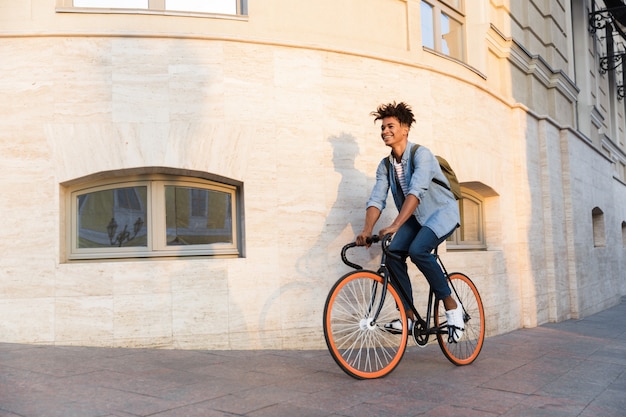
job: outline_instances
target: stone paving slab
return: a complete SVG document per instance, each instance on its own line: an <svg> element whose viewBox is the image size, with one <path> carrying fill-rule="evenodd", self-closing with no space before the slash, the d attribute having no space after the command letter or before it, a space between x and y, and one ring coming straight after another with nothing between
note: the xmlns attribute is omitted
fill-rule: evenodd
<svg viewBox="0 0 626 417"><path fill-rule="evenodd" d="M601 417L626 416L626 299L616 306L587 318L520 330L487 339L480 356L473 365L457 367L448 362L435 343L421 349L411 343L400 365L386 379L359 381L344 374L326 351L217 351L101 348L48 346L0 343L0 417L130 417L143 416L166 417L313 417L446 416L481 417L500 416Z"/></svg>

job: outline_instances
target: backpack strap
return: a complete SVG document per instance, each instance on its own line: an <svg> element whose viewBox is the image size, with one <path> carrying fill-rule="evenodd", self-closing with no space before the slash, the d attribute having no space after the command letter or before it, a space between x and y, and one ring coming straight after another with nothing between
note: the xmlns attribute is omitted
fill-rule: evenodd
<svg viewBox="0 0 626 417"><path fill-rule="evenodd" d="M448 190L451 191L450 187L442 181L435 178L434 178L431 180L435 183Z"/></svg>
<svg viewBox="0 0 626 417"><path fill-rule="evenodd" d="M416 144L410 149L411 157L410 155L411 161L411 166L414 171L415 168L413 162L414 157L417 150L420 146L420 144ZM450 191L451 191L450 187L442 181L438 179L434 178L431 180L438 185ZM386 157L386 164L388 171L392 168L390 160L393 156L393 151L387 159ZM397 177L394 172L394 179L397 179Z"/></svg>

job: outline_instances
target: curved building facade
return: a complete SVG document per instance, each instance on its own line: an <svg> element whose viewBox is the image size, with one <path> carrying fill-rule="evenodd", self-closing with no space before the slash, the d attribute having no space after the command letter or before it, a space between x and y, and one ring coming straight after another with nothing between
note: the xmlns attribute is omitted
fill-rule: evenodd
<svg viewBox="0 0 626 417"><path fill-rule="evenodd" d="M476 282L485 303L488 335L591 314L617 303L626 293L626 151L622 66L603 64L602 58L619 50L619 22L609 13L590 31L590 19L609 7L598 0L557 1L365 0L298 2L282 0L202 2L138 0L33 0L0 4L0 87L1 211L5 221L0 246L0 342L112 346L224 349L312 349L324 347L321 323L326 294L334 282L349 269L341 263L338 251L360 231L377 164L388 152L370 113L381 103L404 101L412 105L417 119L409 138L450 161L461 181L463 226L441 250L448 269L463 271ZM378 251L353 250L357 261L375 270ZM416 300L426 295L426 282L413 266ZM390 203L381 223L395 215Z"/></svg>

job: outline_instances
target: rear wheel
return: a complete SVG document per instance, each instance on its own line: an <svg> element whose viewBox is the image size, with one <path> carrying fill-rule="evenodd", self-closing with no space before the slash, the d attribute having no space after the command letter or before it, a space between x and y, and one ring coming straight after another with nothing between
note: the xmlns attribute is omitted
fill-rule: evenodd
<svg viewBox="0 0 626 417"><path fill-rule="evenodd" d="M392 334L383 329L384 324L399 318L406 324L406 314L399 295L390 284L383 292L384 282L382 276L370 271L361 270L347 274L338 280L329 293L325 304L323 322L325 340L332 357L344 372L353 377L360 379L370 379L383 377L390 373L399 363L405 351L409 330L404 326L401 334ZM380 306L381 310L375 322L373 317ZM381 298L385 292L381 307Z"/></svg>
<svg viewBox="0 0 626 417"><path fill-rule="evenodd" d="M471 363L478 357L483 345L485 333L485 321L483 305L479 294L473 282L466 276L460 273L453 273L449 276L452 295L456 300L458 304L463 306L465 327L463 335L459 341L450 343L447 333L437 333L437 339L440 347L444 354L450 361L456 365L466 365ZM435 325L446 330L447 321L446 323L445 309L439 300L435 306L434 313Z"/></svg>

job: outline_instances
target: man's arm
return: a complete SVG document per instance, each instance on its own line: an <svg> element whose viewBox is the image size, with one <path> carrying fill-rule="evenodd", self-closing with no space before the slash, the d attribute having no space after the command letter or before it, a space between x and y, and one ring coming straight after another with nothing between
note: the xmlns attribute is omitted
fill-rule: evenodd
<svg viewBox="0 0 626 417"><path fill-rule="evenodd" d="M368 246L372 245L367 243L367 239L372 236L372 231L382 212L375 206L371 206L366 209L365 223L362 231L356 238L356 244L359 246Z"/></svg>

